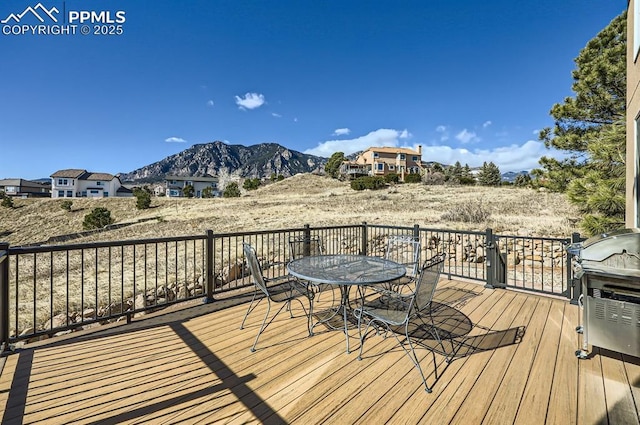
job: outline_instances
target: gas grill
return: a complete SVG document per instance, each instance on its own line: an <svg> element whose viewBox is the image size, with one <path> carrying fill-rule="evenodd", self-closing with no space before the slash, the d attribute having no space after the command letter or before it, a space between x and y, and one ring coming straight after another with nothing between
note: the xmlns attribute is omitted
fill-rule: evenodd
<svg viewBox="0 0 640 425"><path fill-rule="evenodd" d="M633 356L640 357L640 228L622 230L590 238L583 242L572 244L567 248L568 252L574 255L574 278L580 279L582 294L579 301L582 308L582 325L577 328L583 335L582 349L576 352L576 356L583 358L587 357L588 344Z"/></svg>

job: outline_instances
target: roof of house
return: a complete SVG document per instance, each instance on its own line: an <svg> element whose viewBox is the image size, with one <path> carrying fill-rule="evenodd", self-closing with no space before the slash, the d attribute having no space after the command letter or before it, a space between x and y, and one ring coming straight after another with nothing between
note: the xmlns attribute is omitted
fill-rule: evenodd
<svg viewBox="0 0 640 425"><path fill-rule="evenodd" d="M186 181L207 182L216 182L220 179L218 177L206 176L201 177L195 176L178 176L169 175L165 176L165 181L171 180L180 181Z"/></svg>
<svg viewBox="0 0 640 425"><path fill-rule="evenodd" d="M90 172L92 173L88 173L88 175L82 177L83 180L102 181L109 181L113 179L114 177L113 175L106 173L96 173Z"/></svg>
<svg viewBox="0 0 640 425"><path fill-rule="evenodd" d="M54 172L50 177L55 178L72 178L81 180L100 181L109 181L113 180L115 176L111 174L107 173L101 173L89 172L83 169L65 169Z"/></svg>
<svg viewBox="0 0 640 425"><path fill-rule="evenodd" d="M21 186L30 187L49 187L51 186L50 182L47 183L43 182L28 180L17 178L19 179L0 179L0 187L5 186Z"/></svg>
<svg viewBox="0 0 640 425"><path fill-rule="evenodd" d="M399 147L370 147L364 152L371 151L379 152L384 153L402 153L414 155L420 155L420 153L412 149Z"/></svg>
<svg viewBox="0 0 640 425"><path fill-rule="evenodd" d="M83 169L62 169L64 170L59 170L52 174L50 177L55 178L79 178L86 173L87 173L87 171Z"/></svg>

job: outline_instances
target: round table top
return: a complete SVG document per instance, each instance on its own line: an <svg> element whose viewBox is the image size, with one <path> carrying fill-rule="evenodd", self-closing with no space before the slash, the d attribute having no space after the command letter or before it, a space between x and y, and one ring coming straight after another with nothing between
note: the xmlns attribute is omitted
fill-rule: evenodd
<svg viewBox="0 0 640 425"><path fill-rule="evenodd" d="M306 256L292 261L287 265L289 273L293 276L316 283L321 283L341 285L365 285L385 282L397 279L407 274L405 266L392 261L377 257L358 255L339 255Z"/></svg>

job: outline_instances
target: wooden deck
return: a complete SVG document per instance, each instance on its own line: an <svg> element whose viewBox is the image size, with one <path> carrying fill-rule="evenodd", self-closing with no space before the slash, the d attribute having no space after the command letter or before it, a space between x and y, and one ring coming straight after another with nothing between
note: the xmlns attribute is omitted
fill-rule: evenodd
<svg viewBox="0 0 640 425"><path fill-rule="evenodd" d="M197 306L131 323L34 344L6 357L0 378L0 403L4 424L31 423L113 424L118 423L274 423L333 423L542 424L639 424L640 397L640 359L596 349L590 359L579 360L573 355L580 343L574 327L579 323L578 308L562 300L504 290L490 290L474 283L442 280L436 296L443 319L460 323L457 341L464 344L459 356L448 365L436 354L438 377L436 381L431 352L421 347L418 351L433 394L426 393L415 368L393 339L373 335L366 341L363 361L357 361L357 352L346 353L343 333L321 329L310 339L305 332L305 320L301 315L291 320L285 312L263 333L255 353L249 351L266 306L265 302L251 315L244 331L238 328L248 305L244 304L219 309L225 302ZM352 347L357 351L359 342L353 329Z"/></svg>

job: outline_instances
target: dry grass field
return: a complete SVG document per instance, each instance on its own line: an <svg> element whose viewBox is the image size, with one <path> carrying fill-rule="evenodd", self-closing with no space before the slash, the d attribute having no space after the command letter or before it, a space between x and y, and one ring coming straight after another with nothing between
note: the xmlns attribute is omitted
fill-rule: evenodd
<svg viewBox="0 0 640 425"><path fill-rule="evenodd" d="M491 227L497 233L542 236L568 236L577 230L578 211L560 194L510 187L495 188L460 186L427 186L420 184L404 184L377 191L353 191L347 183L321 176L306 174L292 177L243 194L241 198L183 199L152 198L152 209L137 211L135 198L74 199L71 213L61 209L62 200L44 199L15 199L13 208L0 208L0 240L15 246L43 242L51 237L82 231L83 217L97 207L107 207L117 223L135 222L139 219L156 217L157 219L71 241L75 243L97 240L113 240L201 234L208 229L219 232L292 228L308 224L312 226L367 223L406 226L418 225L429 228L463 230L484 230ZM475 223L458 215L481 215L477 212L484 212L484 218Z"/></svg>

